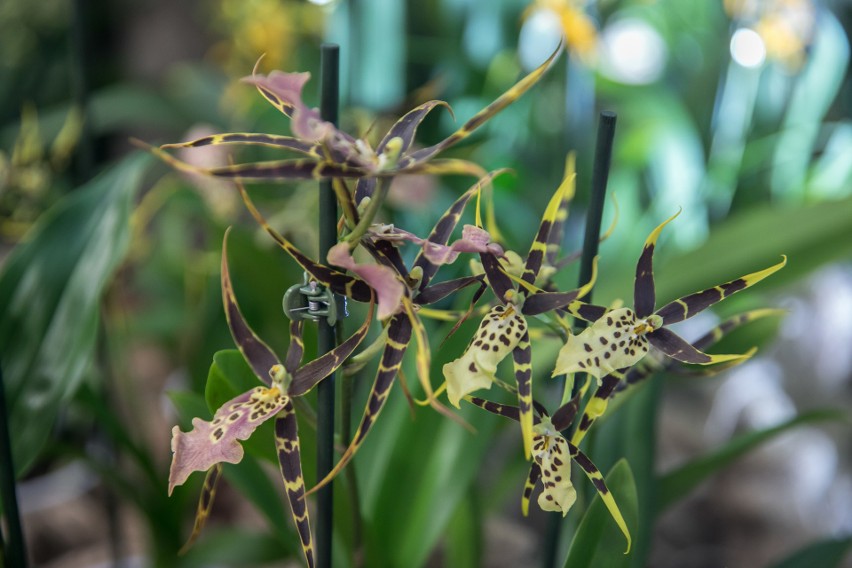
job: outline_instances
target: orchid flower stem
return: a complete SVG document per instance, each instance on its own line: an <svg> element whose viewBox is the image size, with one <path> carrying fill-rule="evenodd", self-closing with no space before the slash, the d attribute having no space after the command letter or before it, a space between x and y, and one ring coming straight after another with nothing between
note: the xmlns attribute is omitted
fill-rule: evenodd
<svg viewBox="0 0 852 568"><path fill-rule="evenodd" d="M390 186L390 178L379 178L376 187L376 189L366 209L358 223L349 235L345 239L349 244L351 249L354 247L372 224L374 219L386 197Z"/></svg>
<svg viewBox="0 0 852 568"><path fill-rule="evenodd" d="M335 376L333 373L317 385L317 479L322 479L333 469L334 462ZM332 44L322 44L321 49L321 80L320 111L322 119L337 125L338 120L339 94L339 46ZM332 568L333 498L333 482L318 491L317 498L316 546L316 560L318 568ZM337 241L337 206L336 197L330 181L321 181L320 185L319 208L319 248L322 259L326 256L329 250ZM318 353L323 354L335 348L337 342L336 329L325 320L319 320L318 325Z"/></svg>
<svg viewBox="0 0 852 568"><path fill-rule="evenodd" d="M600 114L590 191L589 204L586 216L586 224L579 275L579 283L581 287L591 279L594 259L597 255L611 159L616 120L616 113L605 111ZM543 568L551 568L557 565L557 556L563 524L561 516L553 515L550 520L544 547ZM578 373L571 381L564 381L562 405L572 399L579 391L584 381L584 377ZM578 318L575 322L575 331L579 333L587 324ZM591 302L593 289L584 298L584 302ZM570 432L566 435L570 440Z"/></svg>
<svg viewBox="0 0 852 568"><path fill-rule="evenodd" d="M3 383L2 370L0 370L0 499L5 513L7 532L5 541L0 540L0 561L4 562L5 566L27 567L27 558L22 526L18 508L14 466L13 462L7 410L5 395L5 387Z"/></svg>

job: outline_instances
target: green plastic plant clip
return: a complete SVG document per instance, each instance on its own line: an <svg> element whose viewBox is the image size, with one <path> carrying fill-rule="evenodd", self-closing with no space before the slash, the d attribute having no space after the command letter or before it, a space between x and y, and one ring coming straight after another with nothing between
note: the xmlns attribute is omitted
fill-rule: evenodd
<svg viewBox="0 0 852 568"><path fill-rule="evenodd" d="M284 294L282 304L284 313L290 320L303 319L318 321L325 318L330 326L334 326L338 319L347 315L345 297L341 303L335 295L312 279L305 273L302 285L292 285Z"/></svg>

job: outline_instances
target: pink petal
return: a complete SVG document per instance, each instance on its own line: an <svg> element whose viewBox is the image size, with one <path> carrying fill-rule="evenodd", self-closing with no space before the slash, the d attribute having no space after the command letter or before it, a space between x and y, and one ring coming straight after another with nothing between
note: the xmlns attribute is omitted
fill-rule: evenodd
<svg viewBox="0 0 852 568"><path fill-rule="evenodd" d="M220 462L239 463L243 456L243 449L238 440L247 440L258 426L281 410L289 398L278 388L257 387L230 400L217 410L211 423L195 417L192 422L194 429L187 433L182 432L178 426L173 427L171 447L173 454L169 477L169 494L173 492L174 487L183 484L192 472L205 471Z"/></svg>
<svg viewBox="0 0 852 568"><path fill-rule="evenodd" d="M267 76L257 74L243 78L242 81L260 87L276 96L282 101L294 107L291 127L295 136L304 140L317 141L324 140L332 136L336 132L336 128L330 123L322 120L317 110L307 107L302 100L302 91L306 83L310 78L310 73L287 73L280 71L273 71Z"/></svg>
<svg viewBox="0 0 852 568"><path fill-rule="evenodd" d="M383 238L387 240L407 240L421 246L426 259L438 266L454 262L460 253L480 253L489 252L501 258L504 254L502 247L495 243L490 243L490 234L484 229L471 225L463 225L462 238L449 245L435 243L422 239L407 231L395 228L385 232L376 234L375 238Z"/></svg>
<svg viewBox="0 0 852 568"><path fill-rule="evenodd" d="M376 292L378 307L378 319L384 319L398 312L400 308L405 289L403 284L397 277L395 272L389 267L376 264L357 264L352 256L347 243L339 243L329 250L327 257L329 263L349 270L361 278Z"/></svg>

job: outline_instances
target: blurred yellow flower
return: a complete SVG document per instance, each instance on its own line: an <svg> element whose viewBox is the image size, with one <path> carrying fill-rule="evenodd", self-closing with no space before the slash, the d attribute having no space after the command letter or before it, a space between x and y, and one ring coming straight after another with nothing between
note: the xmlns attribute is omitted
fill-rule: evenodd
<svg viewBox="0 0 852 568"><path fill-rule="evenodd" d="M585 11L586 2L582 0L535 0L525 11L523 16L525 20L538 11L550 11L559 21L565 38L566 44L570 52L588 63L594 61L598 40L598 31L596 23Z"/></svg>

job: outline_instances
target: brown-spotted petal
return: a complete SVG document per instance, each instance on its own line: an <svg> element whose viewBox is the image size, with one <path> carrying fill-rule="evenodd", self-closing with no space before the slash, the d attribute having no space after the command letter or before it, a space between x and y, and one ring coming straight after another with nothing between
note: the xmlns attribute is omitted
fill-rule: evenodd
<svg viewBox="0 0 852 568"><path fill-rule="evenodd" d="M189 432L182 432L178 426L173 427L171 445L173 456L169 476L169 495L173 491L174 487L183 484L193 471L206 471L216 464L224 462L231 463L239 463L242 459L244 451L238 440L248 439L258 426L273 416L286 405L288 398L279 388L257 387L230 400L217 410L210 422L195 417L192 422L194 428Z"/></svg>
<svg viewBox="0 0 852 568"><path fill-rule="evenodd" d="M526 322L513 306L497 305L485 316L474 336L472 343L461 357L450 363L444 365L443 372L447 381L447 395L451 403L458 408L460 400L466 395L477 390L490 387L499 362L509 355L518 344L526 331Z"/></svg>
<svg viewBox="0 0 852 568"><path fill-rule="evenodd" d="M599 379L613 371L634 365L650 350L648 340L643 333L636 333L636 328L643 324L630 308L620 308L609 312L579 334L570 336L568 340L559 353L553 376L570 373L585 372Z"/></svg>

